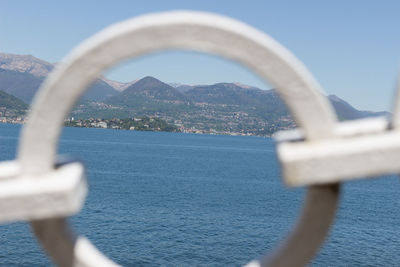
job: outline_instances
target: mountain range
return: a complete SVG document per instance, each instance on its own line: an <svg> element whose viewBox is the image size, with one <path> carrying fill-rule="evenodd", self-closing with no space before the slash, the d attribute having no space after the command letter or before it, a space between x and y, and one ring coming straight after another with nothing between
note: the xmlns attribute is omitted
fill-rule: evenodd
<svg viewBox="0 0 400 267"><path fill-rule="evenodd" d="M161 117L169 122L187 129L194 129L209 132L235 132L268 135L277 130L296 127L288 112L275 90L264 90L251 86L238 83L220 83L209 85L187 85L179 83L165 83L151 76L149 76L127 83L109 80L104 77L99 77L88 90L74 110L71 115L78 118L96 117L100 118L127 117L141 115ZM29 103L44 79L55 65L28 55L17 55L0 53L0 91L2 91L0 106L4 104L4 99L10 99L9 103L16 103L15 98ZM364 118L371 116L387 115L387 112L375 112L358 110L337 96L328 96L340 120ZM15 97L13 101L9 98L4 98L5 94ZM17 102L16 107L21 108L21 103Z"/></svg>
<svg viewBox="0 0 400 267"><path fill-rule="evenodd" d="M30 55L20 55L0 53L0 90L10 94L29 104L40 85L48 74L56 65L39 59L38 59ZM108 81L99 78L90 87L83 97L83 99L100 101L110 96L118 94L118 91L113 87L106 82Z"/></svg>

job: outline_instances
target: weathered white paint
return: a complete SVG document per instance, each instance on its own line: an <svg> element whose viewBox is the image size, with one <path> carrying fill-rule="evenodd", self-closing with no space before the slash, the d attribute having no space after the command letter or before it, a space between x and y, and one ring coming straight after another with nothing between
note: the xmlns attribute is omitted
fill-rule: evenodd
<svg viewBox="0 0 400 267"><path fill-rule="evenodd" d="M397 78L396 90L394 94L393 109L393 113L391 123L391 127L395 129L399 129L400 127L400 72Z"/></svg>
<svg viewBox="0 0 400 267"><path fill-rule="evenodd" d="M390 128L390 123L387 117L372 117L370 118L365 118L356 120L346 121L336 124L334 131L334 136L340 138L344 138L363 135L372 135L382 133ZM276 132L274 135L274 138L278 143L304 141L305 137L302 128L298 128L296 129Z"/></svg>
<svg viewBox="0 0 400 267"><path fill-rule="evenodd" d="M289 131L276 134L276 139L279 143L277 146L277 152L282 168L282 173L286 184L290 186L304 186L318 184L324 184L347 181L346 180L377 176L385 174L395 174L400 173L400 166L397 161L400 156L400 131L396 128L391 128L390 121L384 117L379 117L343 122L337 125L335 132L335 137L322 140L314 140L308 141L303 138L301 131Z"/></svg>
<svg viewBox="0 0 400 267"><path fill-rule="evenodd" d="M83 237L79 237L74 248L74 254L76 255L74 264L72 265L75 267L84 267L88 266L103 267L116 267L121 265L116 264L107 258L92 245L89 240Z"/></svg>
<svg viewBox="0 0 400 267"><path fill-rule="evenodd" d="M331 183L366 177L371 177L386 174L393 174L400 173L400 166L399 162L400 154L400 132L396 130L392 130L377 134L363 135L345 138L330 139L312 142L289 142L278 145L277 150L281 162L283 175L286 183L291 186L299 186Z"/></svg>
<svg viewBox="0 0 400 267"><path fill-rule="evenodd" d="M63 166L38 177L31 175L21 175L20 165L16 161L0 162L0 223L21 220L33 220L58 216L69 216L79 212L82 206L87 192L84 168L80 163L74 163Z"/></svg>

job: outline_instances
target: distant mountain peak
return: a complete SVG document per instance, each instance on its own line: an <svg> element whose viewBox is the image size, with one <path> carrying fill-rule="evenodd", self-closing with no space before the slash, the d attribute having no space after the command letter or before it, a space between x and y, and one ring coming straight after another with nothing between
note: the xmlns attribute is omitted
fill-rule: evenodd
<svg viewBox="0 0 400 267"><path fill-rule="evenodd" d="M34 75L35 77L42 78L46 76L54 67L54 65L50 63L43 60L37 58L31 55L20 55L12 54L0 53L0 68L13 71L24 72Z"/></svg>
<svg viewBox="0 0 400 267"><path fill-rule="evenodd" d="M45 78L54 67L55 65L30 55L21 55L0 53L0 90L8 93L28 103L29 103L34 95ZM107 83L99 79L97 79L88 90L83 97L87 99L98 101L118 93L114 88Z"/></svg>
<svg viewBox="0 0 400 267"><path fill-rule="evenodd" d="M137 82L150 82L148 81L153 82L157 82L164 83L152 76L146 76L144 77Z"/></svg>
<svg viewBox="0 0 400 267"><path fill-rule="evenodd" d="M136 82L135 82L134 86L137 87L149 87L149 88L162 86L166 86L172 88L174 88L173 87L151 76L145 76L145 77L141 79Z"/></svg>
<svg viewBox="0 0 400 267"><path fill-rule="evenodd" d="M133 84L127 88L117 96L112 97L107 100L108 103L118 105L129 105L133 103L137 103L137 99L141 99L145 98L150 101L184 101L185 97L182 93L173 87L151 76L146 76Z"/></svg>

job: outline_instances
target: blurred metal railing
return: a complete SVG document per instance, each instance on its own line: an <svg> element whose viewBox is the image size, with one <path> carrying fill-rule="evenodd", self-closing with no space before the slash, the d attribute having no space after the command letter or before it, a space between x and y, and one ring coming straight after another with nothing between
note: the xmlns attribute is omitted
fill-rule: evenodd
<svg viewBox="0 0 400 267"><path fill-rule="evenodd" d="M380 118L339 123L328 100L321 92L318 84L304 66L287 50L267 35L249 26L230 18L206 13L178 11L141 16L110 26L77 47L60 63L43 84L34 99L27 123L23 129L17 157L14 161L0 163L0 223L21 220L30 221L35 235L56 264L60 266L118 266L103 255L85 238L77 236L68 224L65 218L80 211L87 192L84 166L77 162L56 164L57 145L64 119L91 82L106 69L123 60L161 50L176 49L193 50L222 56L245 65L274 86L287 105L301 130L284 132L277 135L277 154L282 167L283 179L290 186L308 186L305 204L296 226L287 239L269 256L251 262L246 266L305 266L321 246L334 218L339 195L339 183L357 177L368 177L383 174L400 172L400 165L397 161L400 155L399 111L400 101L397 102L393 119Z"/></svg>

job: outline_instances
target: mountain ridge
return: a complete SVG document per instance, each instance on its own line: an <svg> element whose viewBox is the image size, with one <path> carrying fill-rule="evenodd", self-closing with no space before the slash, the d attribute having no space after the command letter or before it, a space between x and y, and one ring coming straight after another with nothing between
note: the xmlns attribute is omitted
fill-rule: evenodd
<svg viewBox="0 0 400 267"><path fill-rule="evenodd" d="M23 55L0 53L0 85L2 86L0 89L22 100L27 103L29 103L50 71L54 70L55 64L53 64L37 58L31 55ZM106 98L112 95L116 95L118 92L115 88L111 86L105 81L99 78L95 80L86 92L83 97L85 99L98 101Z"/></svg>
<svg viewBox="0 0 400 267"><path fill-rule="evenodd" d="M196 129L208 132L239 132L248 131L252 134L261 135L270 135L273 131L289 129L296 126L284 103L274 89L262 90L256 87L236 82L224 82L207 85L189 85L176 82L172 83L165 83L151 76L147 76L140 79L125 83L110 80L104 77L99 77L85 94L72 113L76 117L95 117L102 118L144 116L153 116L160 117L168 122L190 129ZM55 65L30 56L0 53L0 90L29 103L45 77L40 75L51 70ZM340 120L355 119L373 116L387 115L389 112L378 112L358 110L342 99L334 95L327 96Z"/></svg>
<svg viewBox="0 0 400 267"><path fill-rule="evenodd" d="M118 95L111 98L107 98L104 102L116 108L124 108L125 116L144 115L153 115L161 117L167 121L184 125L192 129L197 129L204 132L241 132L247 127L252 129L251 134L260 135L271 135L274 131L289 129L296 126L287 108L275 90L262 90L258 88L235 83L218 83L211 85L192 86L184 90L179 90L180 84L175 88L152 77L148 76L141 79ZM390 113L384 112L361 111L356 109L342 99L331 94L328 98L336 112L339 120L356 119L374 116L388 115Z"/></svg>
<svg viewBox="0 0 400 267"><path fill-rule="evenodd" d="M41 78L45 77L54 67L54 64L45 61L37 58L31 55L22 55L12 54L0 53L0 69L6 69L14 71L24 72L29 73L36 77Z"/></svg>

